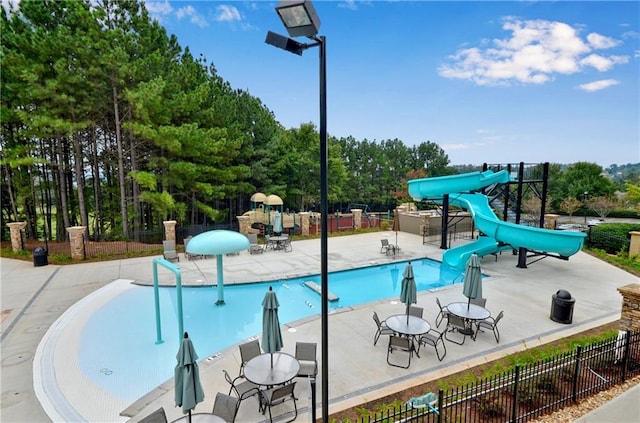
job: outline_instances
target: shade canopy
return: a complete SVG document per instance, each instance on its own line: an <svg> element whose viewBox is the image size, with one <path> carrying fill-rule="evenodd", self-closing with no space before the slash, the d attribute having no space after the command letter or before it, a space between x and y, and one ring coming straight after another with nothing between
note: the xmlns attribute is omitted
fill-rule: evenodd
<svg viewBox="0 0 640 423"><path fill-rule="evenodd" d="M476 253L473 253L466 262L463 286L463 293L469 300L477 298L482 298L482 276L480 259Z"/></svg>
<svg viewBox="0 0 640 423"><path fill-rule="evenodd" d="M265 352L272 354L281 350L283 346L283 342L282 338L278 313L279 302L276 295L271 286L270 286L262 302L263 310L263 324L262 347Z"/></svg>
<svg viewBox="0 0 640 423"><path fill-rule="evenodd" d="M178 352L176 356L177 363L175 367L175 405L182 407L183 413L190 413L198 403L204 401L204 392L200 383L199 370L197 361L198 357L191 340L186 331Z"/></svg>
<svg viewBox="0 0 640 423"><path fill-rule="evenodd" d="M187 245L186 249L186 253L200 255L220 255L239 252L248 249L250 245L248 238L244 235L238 232L226 230L213 230L194 236Z"/></svg>

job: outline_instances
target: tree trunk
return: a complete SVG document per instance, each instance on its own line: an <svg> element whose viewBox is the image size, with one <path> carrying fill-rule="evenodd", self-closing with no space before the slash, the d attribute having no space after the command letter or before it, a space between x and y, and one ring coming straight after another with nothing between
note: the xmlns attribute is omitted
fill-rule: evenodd
<svg viewBox="0 0 640 423"><path fill-rule="evenodd" d="M122 145L121 125L119 113L118 92L115 82L112 82L112 97L114 113L114 119L118 158L118 176L120 192L120 207L122 218L122 232L125 239L129 239L128 217L127 208L127 195L124 162L124 153ZM113 81L118 81L117 78L114 76Z"/></svg>
<svg viewBox="0 0 640 423"><path fill-rule="evenodd" d="M85 226L85 236L88 237L88 231L89 227L88 222L88 217L86 209L86 203L84 193L85 180L84 173L84 161L80 144L80 135L77 131L72 137L73 148L74 152L77 191L78 205L81 226Z"/></svg>

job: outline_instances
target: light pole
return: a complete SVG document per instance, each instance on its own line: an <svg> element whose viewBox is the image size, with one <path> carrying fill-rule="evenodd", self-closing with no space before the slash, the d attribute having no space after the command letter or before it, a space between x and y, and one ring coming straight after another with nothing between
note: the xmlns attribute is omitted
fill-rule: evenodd
<svg viewBox="0 0 640 423"><path fill-rule="evenodd" d="M584 206L584 223L586 226L587 222L587 201L588 191L584 191L583 196L584 194L583 208Z"/></svg>
<svg viewBox="0 0 640 423"><path fill-rule="evenodd" d="M266 38L265 42L300 56L307 49L313 47L319 47L319 110L320 166L321 258L321 362L322 367L321 376L322 416L322 422L329 422L328 402L328 290L328 163L326 81L326 37L317 35L320 21L310 0L301 0L291 1L283 0L278 3L275 9L291 37L307 37L315 42L308 44L299 42L291 38L269 31ZM312 396L312 418L315 422L315 395Z"/></svg>

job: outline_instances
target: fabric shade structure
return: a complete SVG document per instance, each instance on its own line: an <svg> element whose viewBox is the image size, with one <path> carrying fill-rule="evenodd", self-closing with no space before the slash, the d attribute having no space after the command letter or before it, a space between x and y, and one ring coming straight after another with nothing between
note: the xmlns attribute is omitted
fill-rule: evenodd
<svg viewBox="0 0 640 423"><path fill-rule="evenodd" d="M176 356L177 362L175 369L175 405L181 407L183 412L189 414L189 421L191 421L191 412L199 402L204 401L204 392L201 385L197 360L198 356L190 339L186 331Z"/></svg>
<svg viewBox="0 0 640 423"><path fill-rule="evenodd" d="M480 259L476 253L473 253L466 262L463 285L463 293L468 299L468 305L471 299L482 298L482 276Z"/></svg>
<svg viewBox="0 0 640 423"><path fill-rule="evenodd" d="M273 367L273 353L281 350L283 346L283 343L278 313L279 302L276 295L271 286L270 286L262 302L263 310L263 322L262 347L264 351L271 354L271 367Z"/></svg>
<svg viewBox="0 0 640 423"><path fill-rule="evenodd" d="M403 278L401 286L400 300L407 305L406 306L407 321L408 323L409 310L410 304L417 303L417 290L415 282L414 274L411 262L409 261L403 273Z"/></svg>
<svg viewBox="0 0 640 423"><path fill-rule="evenodd" d="M224 254L235 253L246 250L250 247L250 242L246 236L238 232L226 230L213 230L194 236L189 242L186 248L186 253L196 255L215 255L217 259L217 289L218 299L215 304L219 305L224 304L224 290L223 257Z"/></svg>
<svg viewBox="0 0 640 423"><path fill-rule="evenodd" d="M280 234L283 232L283 228L282 215L279 211L275 211L274 215L273 232L276 234Z"/></svg>

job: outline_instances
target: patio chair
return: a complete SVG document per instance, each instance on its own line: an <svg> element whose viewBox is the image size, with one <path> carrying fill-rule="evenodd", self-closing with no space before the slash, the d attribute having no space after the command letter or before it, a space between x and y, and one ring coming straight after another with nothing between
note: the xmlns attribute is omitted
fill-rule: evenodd
<svg viewBox="0 0 640 423"><path fill-rule="evenodd" d="M384 254L395 254L395 245L389 243L388 239L384 238L385 239L381 239L381 248L380 252Z"/></svg>
<svg viewBox="0 0 640 423"><path fill-rule="evenodd" d="M288 400L293 400L295 413L292 419L286 421L289 422L296 420L297 416L297 408L296 399L294 392L296 381L288 384L261 391L261 396L263 415L268 408L269 414L269 419L271 423L273 421L271 409L272 407L283 403Z"/></svg>
<svg viewBox="0 0 640 423"><path fill-rule="evenodd" d="M392 366L404 368L410 367L411 357L413 353L413 349L411 339L394 335L389 336L389 342L387 352L387 363ZM407 365L405 366L398 364L396 364L390 361L390 355L395 351L402 351L407 353L408 357Z"/></svg>
<svg viewBox="0 0 640 423"><path fill-rule="evenodd" d="M253 383L248 380L243 376L238 376L234 379L232 379L227 371L223 369L225 379L231 386L228 395L231 395L234 391L237 396L239 401L238 408L242 401L246 399L259 394L259 385ZM261 411L260 407L258 411Z"/></svg>
<svg viewBox="0 0 640 423"><path fill-rule="evenodd" d="M253 358L259 356L261 353L259 341L256 339L239 345L240 354L241 356L241 360L240 375L243 375L243 369L247 362Z"/></svg>
<svg viewBox="0 0 640 423"><path fill-rule="evenodd" d="M447 340L460 345L464 344L466 338L468 329L465 320L458 316L449 313L447 321L447 327L445 331L445 337ZM454 339L450 339L448 334L452 332L459 332L462 336L462 342Z"/></svg>
<svg viewBox="0 0 640 423"><path fill-rule="evenodd" d="M439 325L444 319L448 317L449 313L449 312L446 306L444 308L441 304L438 297L436 297L436 302L439 308L439 312L436 318L436 327L439 327Z"/></svg>
<svg viewBox="0 0 640 423"><path fill-rule="evenodd" d="M498 322L503 318L503 311L500 312L495 319L491 317L480 321L476 322L476 330L474 334L474 341L477 336L478 332L480 332L482 327L492 331L497 343L499 343L499 339L500 335L497 326Z"/></svg>
<svg viewBox="0 0 640 423"><path fill-rule="evenodd" d="M184 239L184 243L185 257L188 261L198 258L202 258L201 259L205 258L205 256L201 254L193 254L187 253L187 248L188 244L193 237L194 236L189 236Z"/></svg>
<svg viewBox="0 0 640 423"><path fill-rule="evenodd" d="M287 237L283 244L283 248L285 252L291 252L292 250L291 239Z"/></svg>
<svg viewBox="0 0 640 423"><path fill-rule="evenodd" d="M161 407L149 415L143 418L138 422L140 423L166 423L168 422L165 411L163 407Z"/></svg>
<svg viewBox="0 0 640 423"><path fill-rule="evenodd" d="M421 307L414 306L410 306L409 309L409 315L410 315L421 318L423 317L423 313L424 309Z"/></svg>
<svg viewBox="0 0 640 423"><path fill-rule="evenodd" d="M472 298L471 300L470 298L470 303L484 308L486 304L487 299L485 298Z"/></svg>
<svg viewBox="0 0 640 423"><path fill-rule="evenodd" d="M296 342L295 353L295 357L298 361L300 365L300 368L296 377L316 377L318 372L318 367L316 355L317 349L317 343L301 342Z"/></svg>
<svg viewBox="0 0 640 423"><path fill-rule="evenodd" d="M387 327L385 322L380 320L377 314L374 310L373 315L373 319L377 326L377 330L374 336L374 346L375 346L381 335L394 335L395 333L393 330Z"/></svg>
<svg viewBox="0 0 640 423"><path fill-rule="evenodd" d="M430 345L434 347L438 360L441 362L446 355L446 346L444 340L444 332L439 332L431 328L427 333L422 335L419 339L418 348L418 353L421 345ZM439 344L441 344L444 351L441 357L438 347Z"/></svg>
<svg viewBox="0 0 640 423"><path fill-rule="evenodd" d="M249 250L250 254L260 254L264 252L263 246L259 244L258 243L258 239L257 234L253 233L246 235L250 242L250 245Z"/></svg>
<svg viewBox="0 0 640 423"><path fill-rule="evenodd" d="M164 240L163 243L163 258L171 262L175 261L179 261L179 257L177 252L176 249L176 245L175 240Z"/></svg>
<svg viewBox="0 0 640 423"><path fill-rule="evenodd" d="M438 398L436 394L432 392L431 392L419 397L414 397L409 400L405 403L406 410L429 408L430 411L439 414L439 411L435 408L438 401Z"/></svg>
<svg viewBox="0 0 640 423"><path fill-rule="evenodd" d="M235 419L238 409L240 401L238 398L222 393L218 392L216 395L212 412L212 414L221 418L226 422L233 423Z"/></svg>

